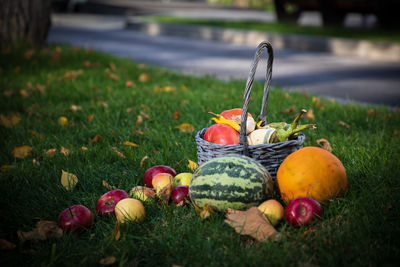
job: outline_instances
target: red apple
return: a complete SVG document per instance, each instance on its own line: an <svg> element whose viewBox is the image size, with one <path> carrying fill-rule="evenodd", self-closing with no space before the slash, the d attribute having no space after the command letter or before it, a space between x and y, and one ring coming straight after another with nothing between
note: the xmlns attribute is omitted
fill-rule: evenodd
<svg viewBox="0 0 400 267"><path fill-rule="evenodd" d="M71 231L72 232L81 232L91 226L93 222L93 215L91 211L86 207L82 205L74 205L62 211L59 215L58 220L58 224L60 228L67 232Z"/></svg>
<svg viewBox="0 0 400 267"><path fill-rule="evenodd" d="M299 197L294 199L290 202L286 208L285 213L285 217L289 224L295 227L299 227L308 225L323 215L323 209L320 203L312 198L306 197Z"/></svg>
<svg viewBox="0 0 400 267"><path fill-rule="evenodd" d="M176 171L172 168L168 166L160 165L156 165L158 166L154 166L146 170L146 171L144 174L144 184L146 187L153 188L152 181L155 175L159 174L160 173L168 173L172 175L173 177L176 176Z"/></svg>
<svg viewBox="0 0 400 267"><path fill-rule="evenodd" d="M114 215L115 215L114 210L117 203L121 200L129 197L128 193L123 190L119 189L115 189L108 192L102 195L97 202L96 206L96 210L97 214Z"/></svg>
<svg viewBox="0 0 400 267"><path fill-rule="evenodd" d="M235 130L231 127L223 124L214 124L206 130L205 135L204 133L203 139L209 142L224 145L230 145L239 144L239 140L240 134Z"/></svg>
<svg viewBox="0 0 400 267"><path fill-rule="evenodd" d="M137 187L133 187L130 193L130 196L136 199L138 199L142 201L146 201L149 197L154 197L155 195L155 191L151 188L146 187L142 186L135 186Z"/></svg>
<svg viewBox="0 0 400 267"><path fill-rule="evenodd" d="M176 186L174 190L172 191L171 196L172 199L178 207L179 206L184 204L187 202L191 203L190 202L189 191L189 186Z"/></svg>

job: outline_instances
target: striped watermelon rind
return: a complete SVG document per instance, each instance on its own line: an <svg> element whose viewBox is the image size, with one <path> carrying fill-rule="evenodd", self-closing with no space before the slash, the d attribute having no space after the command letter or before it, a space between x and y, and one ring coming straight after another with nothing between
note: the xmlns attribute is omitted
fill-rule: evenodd
<svg viewBox="0 0 400 267"><path fill-rule="evenodd" d="M189 194L191 199L197 207L202 208L205 204L209 204L211 208L217 211L223 211L229 208L240 210L258 205L273 193L273 181L271 176L268 172L266 168L256 161L248 157L239 155L233 155L229 156L214 158L201 165L195 172L192 177L189 187Z"/></svg>

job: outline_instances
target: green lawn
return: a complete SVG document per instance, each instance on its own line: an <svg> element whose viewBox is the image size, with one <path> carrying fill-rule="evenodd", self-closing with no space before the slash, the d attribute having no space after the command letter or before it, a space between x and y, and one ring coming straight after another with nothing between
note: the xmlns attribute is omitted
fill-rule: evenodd
<svg viewBox="0 0 400 267"><path fill-rule="evenodd" d="M316 139L325 138L332 144L334 154L342 161L346 169L350 186L344 197L324 203L324 215L321 221L308 228L295 229L282 221L277 227L284 237L278 242L259 243L248 237L239 235L223 221L225 214L217 214L205 220L201 219L193 207L164 206L156 203L145 203L147 215L144 221L123 226L120 241L113 239L115 219L96 216L93 227L83 234L65 234L61 237L19 243L17 231L31 232L38 220L56 221L60 212L73 204L84 204L94 212L97 199L108 190L102 184L103 180L109 184L128 191L134 186L143 184L142 177L147 168L160 164L172 166L178 172L189 172L187 160L197 161L195 138L195 132L211 124L209 110L219 113L226 109L241 107L245 81L218 81L211 77L192 77L90 51L62 46L35 50L19 49L2 51L0 58L0 113L2 117L0 129L0 164L2 168L0 175L0 239L15 243L15 248L6 251L1 245L0 266L87 266L100 265L101 260L111 256L115 257L114 266L261 266L395 266L400 254L399 242L400 156L400 111L384 107L368 107L356 105L340 105L331 100L313 98L299 93L291 93L275 88L270 92L268 113L270 121L291 121L294 115L281 112L292 107L313 109L318 129L306 132L305 146L316 146ZM255 83L249 111L254 115L258 115L262 93L262 84ZM80 180L73 190L67 191L60 183L62 170L75 174ZM19 146L28 146L33 149L24 158L15 158L11 152ZM175 127L183 123L194 125L195 131L191 133L181 132ZM57 122L63 115L69 120L63 127ZM137 143L137 147L122 145L126 141ZM302 118L301 122L308 123L310 119ZM339 121L346 123L350 128L342 126ZM52 156L49 149L57 149Z"/></svg>
<svg viewBox="0 0 400 267"><path fill-rule="evenodd" d="M285 23L268 23L262 22L240 21L195 19L189 18L169 16L155 16L151 17L142 18L143 21L153 21L163 23L190 24L195 25L211 26L247 30L252 30L272 33L295 34L311 35L329 37L334 37L366 40L373 41L379 41L400 43L400 30L376 29L348 28L338 27L323 27L301 26L295 24Z"/></svg>

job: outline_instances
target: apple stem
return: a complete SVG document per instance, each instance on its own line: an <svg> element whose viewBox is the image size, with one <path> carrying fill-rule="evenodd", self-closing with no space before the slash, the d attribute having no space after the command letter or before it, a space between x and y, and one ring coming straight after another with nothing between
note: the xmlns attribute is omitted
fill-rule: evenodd
<svg viewBox="0 0 400 267"><path fill-rule="evenodd" d="M74 217L73 213L71 208L70 207L68 208L70 213L71 217Z"/></svg>

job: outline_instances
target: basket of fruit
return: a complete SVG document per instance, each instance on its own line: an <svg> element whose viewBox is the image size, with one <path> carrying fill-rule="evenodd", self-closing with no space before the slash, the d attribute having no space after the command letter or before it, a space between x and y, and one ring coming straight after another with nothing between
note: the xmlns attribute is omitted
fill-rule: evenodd
<svg viewBox="0 0 400 267"><path fill-rule="evenodd" d="M254 159L266 167L270 174L275 179L277 170L281 163L288 155L302 147L305 140L305 136L301 131L308 128L315 128L314 124L299 125L298 122L302 114L307 111L303 110L299 113L291 124L280 122L267 123L267 107L269 88L272 75L273 51L271 44L268 42L263 42L258 45L250 70L244 93L243 107L224 111L220 114L211 113L216 116L213 120L217 123L207 128L205 128L196 133L196 139L198 158L198 164L200 165L211 159L223 156L239 154L245 155ZM268 58L266 76L266 80L264 86L264 92L260 114L257 124L248 111L249 101L255 74L259 61L264 50L268 51Z"/></svg>

